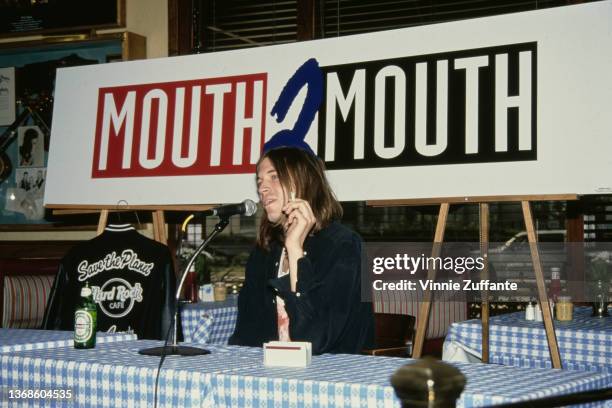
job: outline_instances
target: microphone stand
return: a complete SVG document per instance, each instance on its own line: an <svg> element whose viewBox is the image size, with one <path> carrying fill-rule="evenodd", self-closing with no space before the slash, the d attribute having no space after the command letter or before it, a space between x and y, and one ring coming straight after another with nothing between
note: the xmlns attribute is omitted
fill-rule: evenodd
<svg viewBox="0 0 612 408"><path fill-rule="evenodd" d="M179 311L179 300L183 285L186 279L187 274L195 260L212 240L217 235L229 224L229 216L220 217L220 221L215 225L214 229L207 239L199 246L189 260L183 271L181 279L177 289L175 300L175 313L173 323L173 344L139 350L138 354L157 356L176 355L187 356L191 356L209 354L209 350L194 347L177 345L177 326Z"/></svg>

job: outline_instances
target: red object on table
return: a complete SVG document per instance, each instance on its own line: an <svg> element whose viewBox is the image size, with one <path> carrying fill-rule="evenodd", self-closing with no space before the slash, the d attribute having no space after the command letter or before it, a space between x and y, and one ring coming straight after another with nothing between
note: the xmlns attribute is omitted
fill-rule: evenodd
<svg viewBox="0 0 612 408"><path fill-rule="evenodd" d="M192 303L198 303L198 294L199 288L197 282L197 275L193 267L187 274L184 285L182 293L184 299L188 300Z"/></svg>

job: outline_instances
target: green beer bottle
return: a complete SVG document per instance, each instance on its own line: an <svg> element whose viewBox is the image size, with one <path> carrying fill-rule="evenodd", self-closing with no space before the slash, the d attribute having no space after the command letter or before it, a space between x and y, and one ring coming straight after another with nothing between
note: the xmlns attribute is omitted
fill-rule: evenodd
<svg viewBox="0 0 612 408"><path fill-rule="evenodd" d="M86 285L81 290L81 303L77 308L75 312L74 335L74 347L81 349L94 348L96 342L97 308L92 296L92 291L87 282Z"/></svg>

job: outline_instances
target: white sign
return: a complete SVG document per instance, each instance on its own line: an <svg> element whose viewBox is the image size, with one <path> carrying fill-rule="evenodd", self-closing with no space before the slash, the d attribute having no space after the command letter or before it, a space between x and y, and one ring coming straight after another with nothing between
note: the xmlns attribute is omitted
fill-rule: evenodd
<svg viewBox="0 0 612 408"><path fill-rule="evenodd" d="M254 166L262 150L293 143L311 149L325 161L334 188L340 200L432 198L466 196L612 193L612 1L606 1L362 35L218 53L60 69L57 74L54 113L45 204L114 205L122 199L131 205L202 204L236 202L255 197Z"/></svg>
<svg viewBox="0 0 612 408"><path fill-rule="evenodd" d="M8 67L6 68L0 68L0 126L9 126L15 121L16 117L15 80L15 67Z"/></svg>

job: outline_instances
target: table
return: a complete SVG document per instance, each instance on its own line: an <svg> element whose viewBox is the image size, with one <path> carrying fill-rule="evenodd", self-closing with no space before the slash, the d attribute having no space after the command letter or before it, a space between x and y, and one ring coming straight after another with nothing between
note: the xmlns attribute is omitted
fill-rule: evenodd
<svg viewBox="0 0 612 408"><path fill-rule="evenodd" d="M5 353L17 351L60 347L73 346L74 332L70 331L37 330L29 329L10 329L0 328L0 353ZM96 343L99 344L137 339L136 334L118 333L110 333L98 332L96 335Z"/></svg>
<svg viewBox="0 0 612 408"><path fill-rule="evenodd" d="M399 403L389 382L392 373L411 359L352 355L328 355L314 356L310 367L303 369L257 366L230 373L219 373L211 378L216 407L270 407L275 406L352 407L400 407ZM612 375L607 374L545 369L530 369L484 364L452 363L467 377L467 385L457 402L458 407L486 406L553 395L603 388L612 385ZM596 406L605 406L603 402Z"/></svg>
<svg viewBox="0 0 612 408"><path fill-rule="evenodd" d="M325 355L313 357L311 366L304 368L263 367L261 348L217 345L208 345L211 355L190 357L168 356L159 377L158 407L274 407L278 406L315 407L400 407L389 381L391 374L410 359L353 355ZM9 389L71 389L73 400L53 400L55 406L104 407L128 406L141 407L153 407L155 379L159 358L137 354L137 350L162 344L158 341L143 340L100 344L95 349L79 350L72 347L32 350L0 355L0 385ZM544 369L526 369L496 365L453 363L467 376L468 385L458 401L458 407L481 406L529 398L596 389L612 385L612 374ZM44 402L33 400L19 401L19 406L46 406Z"/></svg>
<svg viewBox="0 0 612 408"><path fill-rule="evenodd" d="M181 310L181 318L184 340L188 342L207 344L227 344L230 336L232 335L236 324L237 316L237 304L238 294L229 295L225 301L213 302L200 302L193 304L185 304Z"/></svg>
<svg viewBox="0 0 612 408"><path fill-rule="evenodd" d="M137 354L139 349L162 345L161 341L145 340L135 340L118 343L103 343L92 349L76 349L72 347L32 350L0 355L0 389L37 390L64 390L64 396L70 389L71 399L42 400L30 399L22 400L14 406L33 407L53 405L63 407L154 407L154 390L159 358ZM241 354L230 353L226 346L211 346L213 354L195 357L167 356L159 378L158 407L186 407L215 406L210 401L213 395L210 391L211 375L216 372L238 370L246 364L251 367L255 360L241 358ZM7 395L0 395L0 401L7 401Z"/></svg>
<svg viewBox="0 0 612 408"><path fill-rule="evenodd" d="M568 323L555 320L554 325L564 369L612 373L612 317L598 318L591 317L591 307L577 307L574 311L574 319ZM490 363L537 368L551 368L550 356L543 322L528 321L524 320L524 312L517 312L490 318ZM450 328L444 344L444 352L443 359L449 361L458 361L462 359L473 361L481 357L481 320L469 320L461 323L454 323Z"/></svg>

